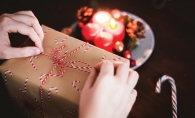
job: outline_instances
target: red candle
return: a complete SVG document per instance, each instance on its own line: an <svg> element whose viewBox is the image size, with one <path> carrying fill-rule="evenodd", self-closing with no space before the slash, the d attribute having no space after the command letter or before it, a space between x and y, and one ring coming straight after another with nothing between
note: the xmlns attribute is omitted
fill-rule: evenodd
<svg viewBox="0 0 195 118"><path fill-rule="evenodd" d="M113 9L111 12L112 17L116 19L119 19L121 16L121 11L117 9Z"/></svg>
<svg viewBox="0 0 195 118"><path fill-rule="evenodd" d="M111 34L107 32L103 32L105 31L101 32L94 38L94 44L98 47L106 50L110 52L112 52L113 46L113 38L112 34Z"/></svg>
<svg viewBox="0 0 195 118"><path fill-rule="evenodd" d="M94 23L88 23L83 27L81 33L82 31L82 35L85 41L88 42L92 42L94 38L100 31L100 26L98 24Z"/></svg>
<svg viewBox="0 0 195 118"><path fill-rule="evenodd" d="M116 21L113 19L111 19L108 25L106 25L104 30L107 32L111 33L113 36L113 41L114 45L117 41L122 41L124 39L125 35L125 28L123 23Z"/></svg>

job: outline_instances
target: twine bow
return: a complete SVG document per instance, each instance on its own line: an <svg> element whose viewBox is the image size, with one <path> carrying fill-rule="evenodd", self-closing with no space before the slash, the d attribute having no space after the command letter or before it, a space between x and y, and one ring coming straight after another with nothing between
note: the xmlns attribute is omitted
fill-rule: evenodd
<svg viewBox="0 0 195 118"><path fill-rule="evenodd" d="M40 79L42 83L41 83L40 87L39 91L40 89L40 96L42 108L43 116L45 118L46 116L44 109L43 91L43 86L49 78L49 77L54 76L63 77L63 76L66 71L66 67L72 68L76 70L78 70L89 73L91 68L93 68L90 65L85 62L84 62L80 60L75 60L67 62L65 60L75 53L88 44L89 43L84 43L73 51L69 53L68 54L68 50L65 51L63 55L61 55L62 53L61 54L62 49L63 49L68 46L64 45L59 48L55 48L51 49L50 54L51 55L49 55L45 53L41 53L53 61L54 66L48 74L44 74L40 76ZM85 67L81 66L76 66L75 63L81 63L86 65ZM59 71L57 74L54 74L54 70L55 71L58 66L60 70ZM46 78L43 78L44 77Z"/></svg>

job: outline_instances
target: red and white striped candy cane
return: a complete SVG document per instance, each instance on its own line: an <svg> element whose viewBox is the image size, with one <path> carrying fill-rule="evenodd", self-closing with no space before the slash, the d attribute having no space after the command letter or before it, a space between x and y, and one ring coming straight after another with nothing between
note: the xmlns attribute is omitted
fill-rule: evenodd
<svg viewBox="0 0 195 118"><path fill-rule="evenodd" d="M69 108L65 107L65 111L71 114L79 113L78 112L78 110L71 111L67 109Z"/></svg>
<svg viewBox="0 0 195 118"><path fill-rule="evenodd" d="M105 60L106 56L104 54L102 57L102 61Z"/></svg>
<svg viewBox="0 0 195 118"><path fill-rule="evenodd" d="M111 61L112 62L122 60L122 58L118 57L120 58L115 58L109 61Z"/></svg>
<svg viewBox="0 0 195 118"><path fill-rule="evenodd" d="M108 61L112 61L111 62L122 60L122 58L120 56L119 58L115 58ZM102 61L105 60L106 56L104 54L102 57Z"/></svg>
<svg viewBox="0 0 195 118"><path fill-rule="evenodd" d="M55 118L66 118L66 117L59 115L57 115L51 112L51 110L46 111Z"/></svg>
<svg viewBox="0 0 195 118"><path fill-rule="evenodd" d="M64 41L67 39L65 38L60 41L57 41L57 39L54 40L54 43L57 45L64 43Z"/></svg>
<svg viewBox="0 0 195 118"><path fill-rule="evenodd" d="M85 50L84 48L84 53L86 53L92 46L93 45L89 45Z"/></svg>
<svg viewBox="0 0 195 118"><path fill-rule="evenodd" d="M79 92L81 92L81 90L74 84L76 83L80 83L80 81L76 80L72 82L72 86Z"/></svg>
<svg viewBox="0 0 195 118"><path fill-rule="evenodd" d="M18 96L14 95L10 96L16 99L18 99Z"/></svg>
<svg viewBox="0 0 195 118"><path fill-rule="evenodd" d="M51 101L51 91L54 90L55 90L56 93L58 93L58 88L56 87L50 87L48 91L48 100Z"/></svg>
<svg viewBox="0 0 195 118"><path fill-rule="evenodd" d="M51 30L52 29L47 29L44 31L44 35L45 34Z"/></svg>
<svg viewBox="0 0 195 118"><path fill-rule="evenodd" d="M29 61L32 66L34 69L34 70L38 70L37 69L33 61L31 60L34 58L39 58L37 56L33 56L31 57L30 57Z"/></svg>
<svg viewBox="0 0 195 118"><path fill-rule="evenodd" d="M10 70L6 70L4 73L4 76L5 84L7 84L7 74L8 72L11 78L12 76L12 72Z"/></svg>
<svg viewBox="0 0 195 118"><path fill-rule="evenodd" d="M38 108L36 110L41 113L42 111L42 109L37 99L35 99L35 101L37 105Z"/></svg>
<svg viewBox="0 0 195 118"><path fill-rule="evenodd" d="M24 89L22 90L20 86L19 89L19 90L24 93L26 93L27 89L27 86L28 78L26 78L24 84Z"/></svg>
<svg viewBox="0 0 195 118"><path fill-rule="evenodd" d="M159 79L156 84L156 88L155 91L156 93L160 93L161 91L161 87L162 83L166 81L167 80L170 82L172 90L172 114L173 118L177 118L177 92L175 82L173 78L167 75L164 75L160 78Z"/></svg>

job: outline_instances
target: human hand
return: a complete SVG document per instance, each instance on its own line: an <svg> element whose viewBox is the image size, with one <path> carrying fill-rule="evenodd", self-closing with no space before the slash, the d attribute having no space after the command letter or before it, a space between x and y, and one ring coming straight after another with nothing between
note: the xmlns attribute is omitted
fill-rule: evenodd
<svg viewBox="0 0 195 118"><path fill-rule="evenodd" d="M34 14L30 11L22 11L11 14L2 14L0 17L0 59L8 59L12 58L25 57L39 54L39 53L43 52L42 42L44 35L41 27L37 19ZM30 39L34 42L36 46L34 47L33 47L14 48L10 46L9 33L18 33L29 36Z"/></svg>
<svg viewBox="0 0 195 118"><path fill-rule="evenodd" d="M137 92L134 88L138 80L139 76L137 72L130 69L128 64L114 63L107 61L102 62L104 63L99 64L94 68L91 71L88 77L81 93L79 107L79 117L82 118L126 118L128 115L136 99L137 93Z"/></svg>

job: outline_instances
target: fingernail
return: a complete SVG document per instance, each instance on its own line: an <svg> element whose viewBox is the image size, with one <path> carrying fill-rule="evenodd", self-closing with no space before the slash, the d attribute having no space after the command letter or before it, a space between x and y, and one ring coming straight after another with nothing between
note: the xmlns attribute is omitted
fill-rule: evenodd
<svg viewBox="0 0 195 118"><path fill-rule="evenodd" d="M34 52L31 52L35 55L40 54L40 50L38 49L33 49L32 51Z"/></svg>

